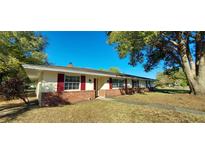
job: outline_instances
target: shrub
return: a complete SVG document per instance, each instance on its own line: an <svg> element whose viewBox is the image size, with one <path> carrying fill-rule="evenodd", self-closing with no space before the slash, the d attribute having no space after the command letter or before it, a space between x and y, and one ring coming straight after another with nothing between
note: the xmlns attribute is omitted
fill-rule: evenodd
<svg viewBox="0 0 205 154"><path fill-rule="evenodd" d="M26 94L26 90L27 88L25 80L18 77L13 77L15 78L11 78L2 82L0 86L0 91L5 98L9 100L11 99L18 98L22 99L26 104L29 104L29 101Z"/></svg>

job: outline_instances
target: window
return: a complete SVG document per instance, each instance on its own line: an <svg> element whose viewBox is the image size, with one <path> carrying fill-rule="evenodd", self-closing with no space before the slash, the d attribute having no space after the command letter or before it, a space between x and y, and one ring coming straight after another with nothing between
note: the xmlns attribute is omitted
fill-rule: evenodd
<svg viewBox="0 0 205 154"><path fill-rule="evenodd" d="M79 89L80 81L80 77L78 76L65 76L65 90L74 90Z"/></svg>
<svg viewBox="0 0 205 154"><path fill-rule="evenodd" d="M133 80L133 86L134 88L138 88L139 86L139 80Z"/></svg>
<svg viewBox="0 0 205 154"><path fill-rule="evenodd" d="M149 88L150 86L150 81L147 81L146 79L146 88Z"/></svg>
<svg viewBox="0 0 205 154"><path fill-rule="evenodd" d="M149 81L145 81L147 82L146 86L147 88L151 87L151 82Z"/></svg>
<svg viewBox="0 0 205 154"><path fill-rule="evenodd" d="M125 80L123 79L112 79L112 87L115 88L123 88L124 86Z"/></svg>

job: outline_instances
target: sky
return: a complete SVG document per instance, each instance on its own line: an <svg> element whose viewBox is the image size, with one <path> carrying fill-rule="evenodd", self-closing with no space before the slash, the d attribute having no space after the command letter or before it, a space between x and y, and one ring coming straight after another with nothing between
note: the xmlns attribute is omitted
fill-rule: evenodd
<svg viewBox="0 0 205 154"><path fill-rule="evenodd" d="M42 32L43 36L47 37L48 43L45 51L48 56L48 60L52 65L63 66L67 66L70 62L76 67L88 68L95 69L101 69L99 68L108 69L111 67L115 67L119 68L122 73L125 73L140 76L152 78L156 78L156 73L162 71L162 65L153 70L149 72L145 72L142 65L138 65L134 67L129 65L129 56L124 59L120 59L117 52L112 45L107 44L107 37L104 31L96 31L98 32L92 31L65 31L67 32L62 31L56 32Z"/></svg>

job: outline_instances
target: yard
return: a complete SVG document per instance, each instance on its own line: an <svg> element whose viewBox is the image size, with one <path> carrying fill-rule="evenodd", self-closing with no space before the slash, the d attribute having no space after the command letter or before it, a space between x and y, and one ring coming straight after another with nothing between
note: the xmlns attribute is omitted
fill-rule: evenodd
<svg viewBox="0 0 205 154"><path fill-rule="evenodd" d="M107 99L99 99L91 101L79 103L74 105L68 105L56 107L43 107L41 108L36 105L34 99L32 99L32 104L29 108L25 105L20 102L0 102L0 122L31 122L35 123L42 122L104 122L168 122L205 122L205 97L194 96L184 93L169 92L163 91L157 92L152 92L144 94L140 94L121 96L113 98Z"/></svg>

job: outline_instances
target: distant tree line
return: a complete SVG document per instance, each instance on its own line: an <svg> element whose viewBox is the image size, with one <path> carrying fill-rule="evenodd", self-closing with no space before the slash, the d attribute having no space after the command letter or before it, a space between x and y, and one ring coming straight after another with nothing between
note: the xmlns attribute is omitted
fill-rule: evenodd
<svg viewBox="0 0 205 154"><path fill-rule="evenodd" d="M188 86L188 82L184 73L182 70L183 69L172 70L174 69L169 69L163 72L159 72L157 75L157 79L156 77L157 81L155 83L157 87L186 87Z"/></svg>

